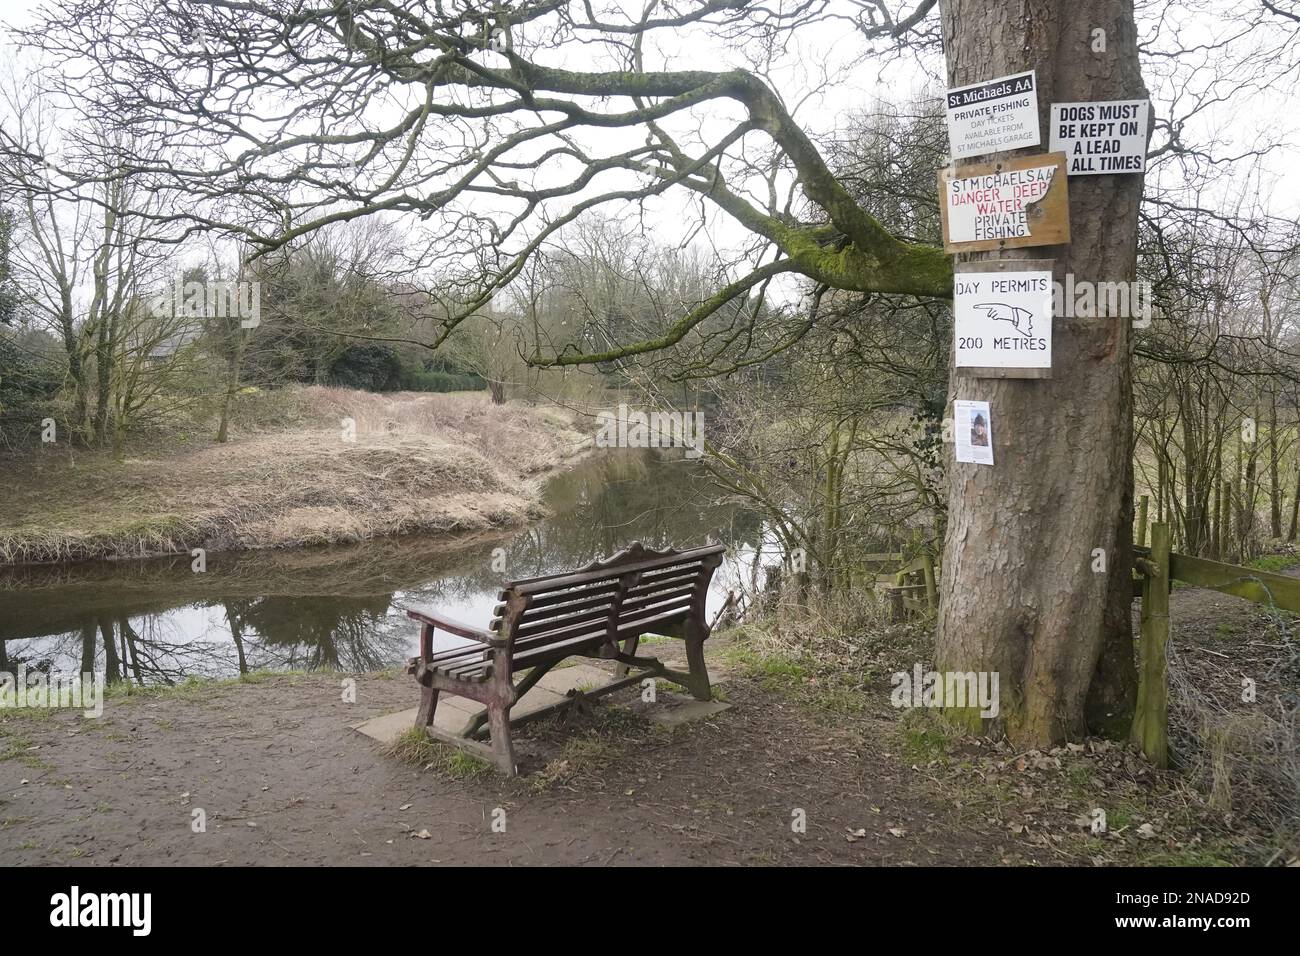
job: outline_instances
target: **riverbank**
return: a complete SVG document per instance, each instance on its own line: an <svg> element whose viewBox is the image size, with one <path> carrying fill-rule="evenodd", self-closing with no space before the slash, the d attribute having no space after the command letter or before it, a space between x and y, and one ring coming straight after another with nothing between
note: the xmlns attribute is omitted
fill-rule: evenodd
<svg viewBox="0 0 1300 956"><path fill-rule="evenodd" d="M229 442L220 444L184 432L140 443L119 462L108 453L56 445L0 458L0 566L186 553L195 548L223 551L344 543L412 532L469 532L518 524L539 516L542 480L579 458L591 444L564 409L491 404L487 394L375 393L314 386L241 394Z"/></svg>

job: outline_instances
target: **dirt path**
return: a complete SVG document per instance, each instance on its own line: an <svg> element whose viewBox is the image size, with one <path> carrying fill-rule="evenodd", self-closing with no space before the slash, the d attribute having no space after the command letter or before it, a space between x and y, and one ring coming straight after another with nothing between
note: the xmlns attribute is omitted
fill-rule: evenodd
<svg viewBox="0 0 1300 956"><path fill-rule="evenodd" d="M415 766L383 752L376 742L350 729L368 718L413 707L417 695L410 679L392 672L359 676L355 704L343 702L339 674L259 676L241 683L203 684L108 699L103 719L87 720L72 712L0 712L0 865L279 864L727 865L754 864L982 865L1248 862L1290 855L1207 803L1180 775L1156 772L1126 749L1104 742L1024 753L981 741L935 739L933 727L901 720L881 687L866 692L867 712L837 717L811 710L758 673L730 673L722 686L731 708L705 720L668 728L634 712L635 691L624 691L590 713L525 729L516 741L524 776L514 781L428 755ZM1202 692L1228 700L1239 693L1240 667L1260 644L1259 607L1201 589L1177 589L1171 598L1175 645ZM1089 816L1099 807L1108 811L1111 827L1102 836L1089 831ZM197 809L206 817L206 832L193 832ZM802 815L805 833L791 826Z"/></svg>
<svg viewBox="0 0 1300 956"><path fill-rule="evenodd" d="M952 812L915 788L904 763L880 743L891 738L890 721L855 722L859 733L829 733L771 693L741 678L727 684L733 708L707 721L668 729L601 707L594 726L542 726L521 742L522 759L532 774L510 783L494 776L457 779L380 754L377 744L348 728L364 718L409 706L415 694L406 677L373 676L358 679L358 704L342 703L337 676L287 676L149 698L110 699L102 720L86 720L61 712L44 719L7 716L0 748L18 754L0 762L0 862L7 864L679 864L805 863L977 864L1026 859L1007 839L967 833ZM795 809L806 811L806 835L791 832ZM207 833L191 832L195 809L206 811ZM492 832L493 810L505 810L506 833Z"/></svg>

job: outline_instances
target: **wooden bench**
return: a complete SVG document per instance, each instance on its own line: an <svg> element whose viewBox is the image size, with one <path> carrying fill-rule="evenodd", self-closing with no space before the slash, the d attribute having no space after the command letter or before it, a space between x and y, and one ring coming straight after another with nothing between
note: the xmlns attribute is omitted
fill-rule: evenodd
<svg viewBox="0 0 1300 956"><path fill-rule="evenodd" d="M599 696L652 677L665 677L688 688L698 700L712 699L702 646L710 633L704 607L712 575L722 560L724 545L714 545L682 551L646 549L638 542L607 560L596 561L581 570L507 582L488 630L465 625L432 610L408 610L408 617L421 622L420 653L406 667L423 689L415 725L435 737L490 760L509 776L516 773L510 708L558 662L575 655L618 661L614 681L580 695L570 691L571 700L529 713L514 724L534 719L583 697ZM437 704L442 691L481 702L487 709L470 720L459 734L448 734L433 725ZM635 655L639 639L646 633L683 639L690 673L670 670L655 658ZM433 635L439 629L475 643L433 653ZM487 724L491 746L479 740Z"/></svg>

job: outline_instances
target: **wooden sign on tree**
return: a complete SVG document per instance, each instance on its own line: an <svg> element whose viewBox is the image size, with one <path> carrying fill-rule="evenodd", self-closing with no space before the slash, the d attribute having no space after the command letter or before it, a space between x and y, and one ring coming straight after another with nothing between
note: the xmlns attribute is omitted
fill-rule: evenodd
<svg viewBox="0 0 1300 956"><path fill-rule="evenodd" d="M1059 152L1006 159L998 162L943 169L939 174L940 203L945 251L951 253L1049 245L1065 245L1070 241L1066 154Z"/></svg>

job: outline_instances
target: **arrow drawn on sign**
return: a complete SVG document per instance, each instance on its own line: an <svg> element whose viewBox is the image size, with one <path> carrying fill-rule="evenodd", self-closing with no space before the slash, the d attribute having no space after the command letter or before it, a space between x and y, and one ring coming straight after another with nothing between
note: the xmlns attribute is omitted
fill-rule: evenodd
<svg viewBox="0 0 1300 956"><path fill-rule="evenodd" d="M1033 313L1028 310L1003 303L974 304L973 309L982 310L990 319L1010 322L1023 337L1031 338Z"/></svg>

